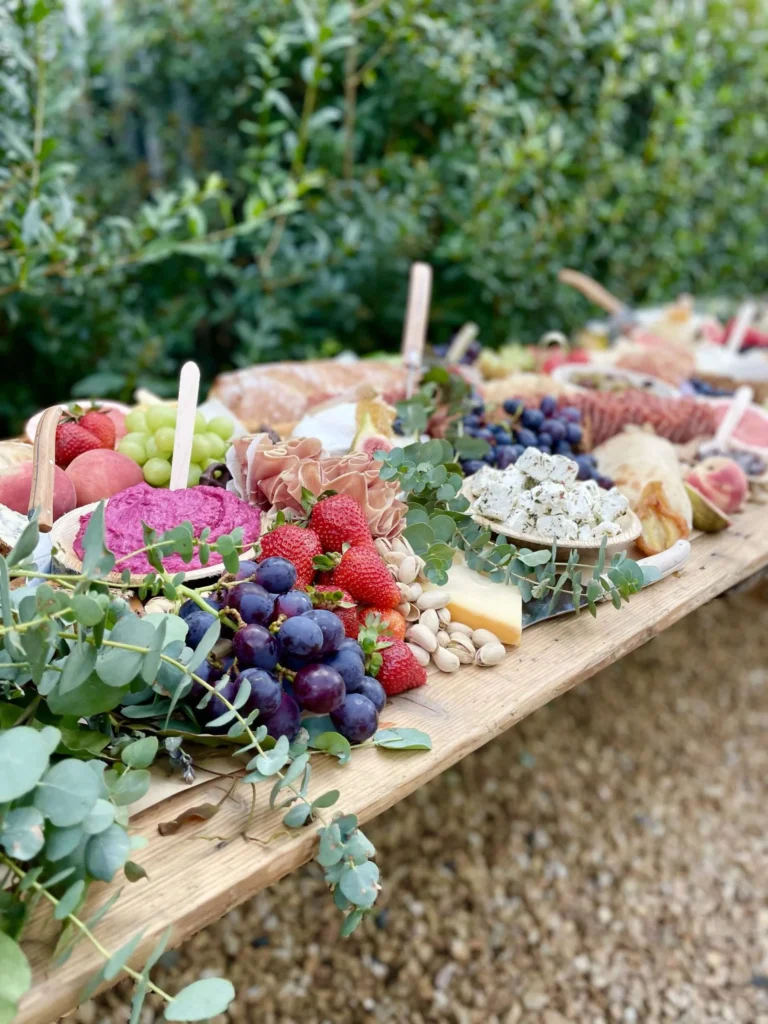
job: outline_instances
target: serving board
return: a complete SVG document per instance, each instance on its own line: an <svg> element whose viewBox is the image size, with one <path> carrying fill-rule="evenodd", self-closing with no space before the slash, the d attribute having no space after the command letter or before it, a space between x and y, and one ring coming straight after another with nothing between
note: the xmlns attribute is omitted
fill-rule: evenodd
<svg viewBox="0 0 768 1024"><path fill-rule="evenodd" d="M455 675L432 675L427 686L397 698L383 711L381 725L413 726L430 733L434 749L425 753L400 753L369 748L358 750L346 768L321 757L314 766L313 792L340 789L339 809L357 814L363 822L387 809L451 765L547 703L641 645L701 605L768 566L768 534L764 507L750 505L726 532L697 538L683 570L637 595L620 611L602 606L596 621L587 615L546 623L524 634L522 644L500 665L485 669L467 667ZM175 945L313 857L316 846L312 829L274 840L281 814L268 810L267 791L261 788L247 841L237 837L249 815L249 793L246 789L225 802L216 817L167 837L160 837L157 826L202 801L217 801L232 783L218 779L167 800L143 812L133 822L137 832L149 839L149 846L135 855L148 872L149 880L123 886L123 894L96 931L104 946L115 951L144 927L144 936L130 962L140 966L168 924L172 927L171 945ZM55 933L46 914L32 924L24 945L34 970L34 988L22 999L19 1024L46 1024L73 1009L86 982L102 964L99 956L85 943L78 945L68 962L55 972L47 969ZM85 907L86 915L104 902L116 886L97 886ZM386 886L388 865L381 867Z"/></svg>

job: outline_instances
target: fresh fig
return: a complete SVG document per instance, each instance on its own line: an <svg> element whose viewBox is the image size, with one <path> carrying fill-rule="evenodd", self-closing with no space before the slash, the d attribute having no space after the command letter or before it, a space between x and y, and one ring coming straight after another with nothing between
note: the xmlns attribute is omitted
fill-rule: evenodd
<svg viewBox="0 0 768 1024"><path fill-rule="evenodd" d="M709 533L719 532L731 525L731 521L720 509L701 494L701 492L686 482L685 488L690 500L693 514L693 525L696 529Z"/></svg>
<svg viewBox="0 0 768 1024"><path fill-rule="evenodd" d="M686 483L694 489L726 515L730 515L741 510L747 498L749 490L749 482L743 470L733 459L723 456L712 456L705 459L692 468L686 476Z"/></svg>

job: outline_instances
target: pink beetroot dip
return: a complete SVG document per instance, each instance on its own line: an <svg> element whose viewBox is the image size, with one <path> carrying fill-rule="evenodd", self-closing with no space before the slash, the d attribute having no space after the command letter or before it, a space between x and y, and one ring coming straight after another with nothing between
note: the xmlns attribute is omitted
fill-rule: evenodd
<svg viewBox="0 0 768 1024"><path fill-rule="evenodd" d="M209 542L239 526L244 528L243 544L251 543L258 539L260 532L260 511L247 504L234 494L217 487L200 486L172 491L154 488L142 482L109 498L105 510L106 547L118 558L145 547L142 529L142 521L160 533L189 520L197 537L206 525L210 528ZM170 573L202 568L197 551L191 561L187 563L176 553L164 558L164 566ZM114 569L119 572L126 568L137 576L153 571L144 553L120 562ZM74 549L79 559L83 557L82 539L90 517L89 513L81 517L79 530L74 542ZM212 551L208 565L221 563L221 557Z"/></svg>

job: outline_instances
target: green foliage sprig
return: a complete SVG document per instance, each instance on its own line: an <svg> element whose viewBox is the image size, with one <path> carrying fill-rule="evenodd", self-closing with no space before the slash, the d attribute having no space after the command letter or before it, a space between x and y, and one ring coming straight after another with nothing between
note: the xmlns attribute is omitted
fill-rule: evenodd
<svg viewBox="0 0 768 1024"><path fill-rule="evenodd" d="M169 941L166 932L140 972L126 966L142 938L141 932L116 951L107 950L93 931L118 894L85 920L80 913L93 881L111 882L121 873L132 883L147 876L131 856L144 842L129 833L129 806L149 791L151 764L162 754L189 779L194 764L180 742L226 742L235 756L245 757L244 773L232 785L270 783L269 807L282 810L286 830L317 824L318 858L335 902L344 914L342 933L348 935L370 911L380 888L374 848L359 829L355 815L323 816L339 799L338 789L311 796L312 755L330 756L345 764L351 757L350 744L334 730L329 717L310 719L292 744L285 736L273 741L264 725L254 724L259 712L241 713L250 690L245 682L231 700L222 692L229 676L211 684L198 671L219 641L224 612L216 616L195 649L185 646L187 624L174 614L133 615L121 592L136 585L127 571L116 578L120 563L136 553L116 559L106 546L102 503L93 511L85 534L82 572L74 575L43 573L27 562L38 541L37 523L32 520L11 552L0 562L0 877L5 876L0 895L0 955L14 970L0 974L0 1024L9 1022L30 982L30 970L19 942L32 909L42 899L62 926L54 963L65 961L76 942L86 939L105 961L81 997L85 999L102 983L125 971L137 982L131 1019L137 1022L147 991L165 999L167 1020L203 1020L225 1011L235 992L225 979L204 979L171 996L155 986L148 974ZM210 613L202 596L184 583L184 573L166 573L162 559L174 552L189 562L196 552L204 565L215 551L229 570L236 571L243 545L241 528L210 542L208 529L196 537L189 522L161 534L145 527L143 552L154 569L137 588L145 595L162 592L173 601L194 600ZM209 726L227 734L213 738L200 728L187 699L194 684L206 691L195 707L202 708L215 696L225 709ZM429 749L429 739L410 730L381 730L372 744L395 749ZM38 583L10 590L13 579Z"/></svg>
<svg viewBox="0 0 768 1024"><path fill-rule="evenodd" d="M442 585L448 582L448 572L457 549L463 551L468 566L495 581L517 586L524 602L548 598L551 612L562 597L571 597L577 614L584 600L591 614L597 615L597 602L608 596L616 608L658 575L642 568L622 552L614 555L606 567L607 538L603 538L596 565L588 567L579 562L577 550L572 551L565 562L558 560L556 541L550 550L533 550L518 547L474 521L467 513L470 503L461 492L464 479L454 446L446 439L432 439L375 454L382 463L380 474L383 479L397 481L406 495L408 506L404 535L417 554L425 560L425 575L434 583ZM476 444L477 438L456 438L456 445Z"/></svg>

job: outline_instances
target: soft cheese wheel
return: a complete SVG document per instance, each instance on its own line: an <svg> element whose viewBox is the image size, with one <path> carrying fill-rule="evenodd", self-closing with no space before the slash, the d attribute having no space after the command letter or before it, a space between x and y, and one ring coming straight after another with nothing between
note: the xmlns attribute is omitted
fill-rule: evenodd
<svg viewBox="0 0 768 1024"><path fill-rule="evenodd" d="M521 639L522 627L522 600L519 591L515 586L494 582L463 564L454 564L449 570L447 588L453 596L448 608L453 619L475 629L487 629L496 635L501 642L510 645L518 645Z"/></svg>

